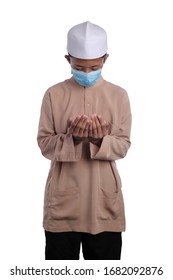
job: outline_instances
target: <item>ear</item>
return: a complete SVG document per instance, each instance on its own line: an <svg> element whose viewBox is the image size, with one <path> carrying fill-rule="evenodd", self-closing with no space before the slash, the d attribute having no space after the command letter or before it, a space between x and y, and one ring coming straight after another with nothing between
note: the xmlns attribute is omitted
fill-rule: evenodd
<svg viewBox="0 0 173 280"><path fill-rule="evenodd" d="M69 63L70 65L71 63L70 56L68 55L66 55L64 56Z"/></svg>
<svg viewBox="0 0 173 280"><path fill-rule="evenodd" d="M104 57L104 62L103 62L104 64L109 56L109 54L106 54Z"/></svg>

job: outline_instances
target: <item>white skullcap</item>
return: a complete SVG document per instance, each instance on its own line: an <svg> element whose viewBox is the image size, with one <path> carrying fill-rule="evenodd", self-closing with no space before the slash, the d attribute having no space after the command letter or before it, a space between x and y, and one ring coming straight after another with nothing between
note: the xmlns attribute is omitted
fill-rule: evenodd
<svg viewBox="0 0 173 280"><path fill-rule="evenodd" d="M77 58L84 59L93 59L101 57L107 52L107 35L104 29L97 25L91 23L91 22L88 21L83 23L76 25L69 30L67 37L67 50L70 55Z"/></svg>

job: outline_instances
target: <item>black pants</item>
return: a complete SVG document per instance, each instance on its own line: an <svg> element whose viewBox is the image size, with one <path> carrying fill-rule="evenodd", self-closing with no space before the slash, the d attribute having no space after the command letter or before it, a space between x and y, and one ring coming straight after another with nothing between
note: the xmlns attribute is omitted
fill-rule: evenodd
<svg viewBox="0 0 173 280"><path fill-rule="evenodd" d="M121 254L121 249L122 243L121 232L105 232L94 235L88 233L70 232L57 233L49 232L45 231L46 240L45 257L46 260L79 260L80 247L81 243L82 245L83 256L85 260L120 260Z"/></svg>

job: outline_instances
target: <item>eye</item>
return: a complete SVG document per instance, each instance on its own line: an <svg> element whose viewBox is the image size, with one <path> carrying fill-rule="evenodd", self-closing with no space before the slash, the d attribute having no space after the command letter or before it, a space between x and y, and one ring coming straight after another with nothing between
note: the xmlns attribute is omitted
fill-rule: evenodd
<svg viewBox="0 0 173 280"><path fill-rule="evenodd" d="M76 70L81 71L84 69L81 67L75 67Z"/></svg>
<svg viewBox="0 0 173 280"><path fill-rule="evenodd" d="M92 66L92 71L96 71L100 68L98 66L94 66L93 68Z"/></svg>

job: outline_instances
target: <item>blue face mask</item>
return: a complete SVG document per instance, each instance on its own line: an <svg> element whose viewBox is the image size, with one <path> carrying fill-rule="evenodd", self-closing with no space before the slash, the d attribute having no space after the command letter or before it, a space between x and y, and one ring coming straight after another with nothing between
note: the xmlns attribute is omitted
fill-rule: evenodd
<svg viewBox="0 0 173 280"><path fill-rule="evenodd" d="M88 87L93 86L98 80L100 78L102 69L99 69L95 71L92 71L88 73L71 68L71 72L73 75L73 76L77 83L78 83L83 86Z"/></svg>

